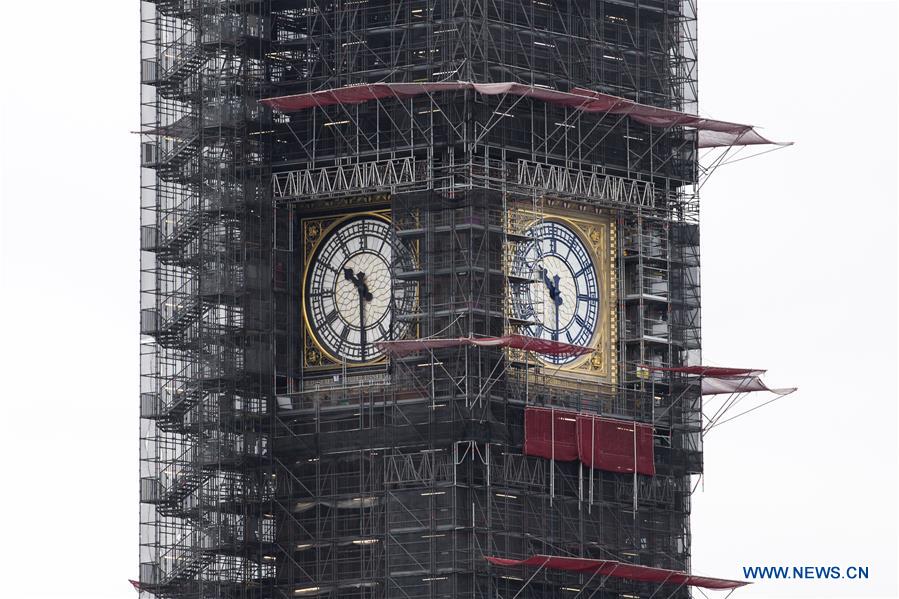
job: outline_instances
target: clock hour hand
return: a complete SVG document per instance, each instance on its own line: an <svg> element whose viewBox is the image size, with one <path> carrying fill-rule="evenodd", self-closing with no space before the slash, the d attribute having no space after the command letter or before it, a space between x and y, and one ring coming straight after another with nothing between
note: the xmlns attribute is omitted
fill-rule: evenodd
<svg viewBox="0 0 899 599"><path fill-rule="evenodd" d="M368 302L372 301L373 297L365 282L365 273L361 272L354 274L353 268L344 268L344 275L345 279L353 283L360 295L360 298Z"/></svg>
<svg viewBox="0 0 899 599"><path fill-rule="evenodd" d="M549 277L548 272L545 268L541 268L541 273L545 284L549 290L552 295L553 292L553 284Z"/></svg>
<svg viewBox="0 0 899 599"><path fill-rule="evenodd" d="M555 307L554 314L555 324L551 338L554 341L558 341L559 327L559 308L563 302L559 289L560 277L559 275L554 275L551 281L549 277L546 269L541 269L545 285L548 287L550 298L551 298Z"/></svg>
<svg viewBox="0 0 899 599"><path fill-rule="evenodd" d="M554 303L557 307L563 304L561 295L559 291L560 276L555 274L551 281L546 269L541 269L545 285L546 285L549 291L549 294Z"/></svg>

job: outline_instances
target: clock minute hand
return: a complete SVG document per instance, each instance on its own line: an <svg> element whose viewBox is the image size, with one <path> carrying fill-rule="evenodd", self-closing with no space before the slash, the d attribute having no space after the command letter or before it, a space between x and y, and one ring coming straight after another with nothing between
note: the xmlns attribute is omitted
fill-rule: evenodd
<svg viewBox="0 0 899 599"><path fill-rule="evenodd" d="M365 282L365 272L360 272L356 275L351 268L344 268L344 275L345 279L352 282L356 288L359 295L360 338L360 357L363 362L365 359L365 353L367 341L364 314L364 303L372 301L373 297Z"/></svg>

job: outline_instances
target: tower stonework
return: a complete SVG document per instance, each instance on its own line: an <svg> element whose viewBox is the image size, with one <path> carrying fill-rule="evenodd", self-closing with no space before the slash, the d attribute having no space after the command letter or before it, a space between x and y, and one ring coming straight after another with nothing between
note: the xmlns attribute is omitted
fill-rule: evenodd
<svg viewBox="0 0 899 599"><path fill-rule="evenodd" d="M684 375L664 369L701 363L696 130L627 115L624 102L696 114L696 0L158 0L141 2L141 346L140 579L135 583L142 596L171 598L534 599L690 597L689 586L648 572L690 572L690 477L702 473L701 396ZM614 562L611 573L549 567L549 556Z"/></svg>

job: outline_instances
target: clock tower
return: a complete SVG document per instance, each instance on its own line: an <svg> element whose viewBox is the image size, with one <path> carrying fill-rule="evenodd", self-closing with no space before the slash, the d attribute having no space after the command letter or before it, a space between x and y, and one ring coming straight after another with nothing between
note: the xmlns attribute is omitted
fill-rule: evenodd
<svg viewBox="0 0 899 599"><path fill-rule="evenodd" d="M700 352L699 310L695 8L694 1L440 1L159 0L142 2L142 206L143 216L141 574L136 584L144 597L266 599L309 597L364 599L637 598L690 596L688 586L657 575L690 572L690 479L702 471L700 395L683 377L651 368L694 364ZM549 557L614 561L614 572L600 576L550 566Z"/></svg>

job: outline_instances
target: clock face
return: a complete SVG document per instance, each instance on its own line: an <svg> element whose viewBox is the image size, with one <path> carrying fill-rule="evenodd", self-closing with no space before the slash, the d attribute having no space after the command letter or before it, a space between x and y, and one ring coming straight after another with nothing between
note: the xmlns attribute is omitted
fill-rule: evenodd
<svg viewBox="0 0 899 599"><path fill-rule="evenodd" d="M524 335L582 346L590 346L598 327L599 313L599 294L597 270L591 254L576 232L562 222L544 221L531 227L526 234L533 240L519 244L513 262L512 274L520 280L527 278L527 282L515 282L511 285L513 310L516 318L529 322L522 330ZM541 360L560 365L575 361L578 356L560 355L540 355Z"/></svg>
<svg viewBox="0 0 899 599"><path fill-rule="evenodd" d="M336 360L358 363L379 359L384 353L374 345L379 341L402 338L408 330L409 323L399 324L394 317L397 313L412 312L417 291L414 283L393 281L391 266L395 260L407 261L411 271L412 258L408 249L392 237L388 221L375 216L368 215L349 219L336 225L320 243L312 258L307 272L306 289L306 317L314 336L322 348Z"/></svg>

